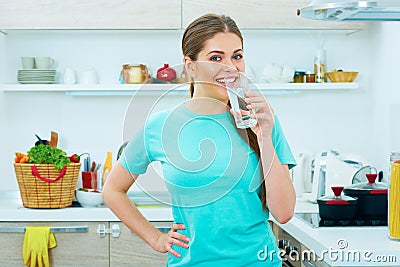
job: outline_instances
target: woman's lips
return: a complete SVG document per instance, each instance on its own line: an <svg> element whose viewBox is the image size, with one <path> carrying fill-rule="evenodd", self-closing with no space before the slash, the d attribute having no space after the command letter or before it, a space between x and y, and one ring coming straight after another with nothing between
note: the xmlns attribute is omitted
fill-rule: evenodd
<svg viewBox="0 0 400 267"><path fill-rule="evenodd" d="M226 76L228 77L218 78L217 77L216 82L222 85L225 85L225 81L229 82L227 83L231 83L235 82L237 77L233 76Z"/></svg>

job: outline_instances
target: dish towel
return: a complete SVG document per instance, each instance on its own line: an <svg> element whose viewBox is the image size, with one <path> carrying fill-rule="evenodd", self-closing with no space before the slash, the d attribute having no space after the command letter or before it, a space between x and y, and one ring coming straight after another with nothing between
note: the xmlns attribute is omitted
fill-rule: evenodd
<svg viewBox="0 0 400 267"><path fill-rule="evenodd" d="M44 226L31 226L26 228L23 245L22 253L24 265L32 267L50 267L48 249L53 248L57 245L56 240L53 233L50 232L50 227Z"/></svg>

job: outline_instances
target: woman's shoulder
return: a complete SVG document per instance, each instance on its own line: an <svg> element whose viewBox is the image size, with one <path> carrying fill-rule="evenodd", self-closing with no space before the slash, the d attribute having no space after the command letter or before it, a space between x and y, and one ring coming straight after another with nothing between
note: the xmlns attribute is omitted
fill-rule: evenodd
<svg viewBox="0 0 400 267"><path fill-rule="evenodd" d="M182 114L182 110L181 112L182 103L178 105L174 106L164 110L152 112L147 118L146 121L146 127L151 127L160 126L164 125L166 121L177 121Z"/></svg>

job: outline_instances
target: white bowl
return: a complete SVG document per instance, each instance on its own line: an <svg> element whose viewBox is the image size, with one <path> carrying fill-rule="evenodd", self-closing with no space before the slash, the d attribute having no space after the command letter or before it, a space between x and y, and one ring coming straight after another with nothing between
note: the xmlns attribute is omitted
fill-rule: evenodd
<svg viewBox="0 0 400 267"><path fill-rule="evenodd" d="M100 205L103 204L103 201L101 192L94 192L93 193L94 189L84 189L88 191L76 190L76 198L82 207L95 207Z"/></svg>

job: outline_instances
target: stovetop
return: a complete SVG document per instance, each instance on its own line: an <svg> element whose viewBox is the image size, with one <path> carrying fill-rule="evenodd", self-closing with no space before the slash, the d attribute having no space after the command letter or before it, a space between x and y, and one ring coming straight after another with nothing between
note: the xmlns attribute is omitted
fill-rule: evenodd
<svg viewBox="0 0 400 267"><path fill-rule="evenodd" d="M321 220L321 219L318 213L296 213L295 216L305 222L309 225L314 228L323 227L332 227L361 226L359 227L366 226L387 226L387 220L379 219L365 219L343 220Z"/></svg>

